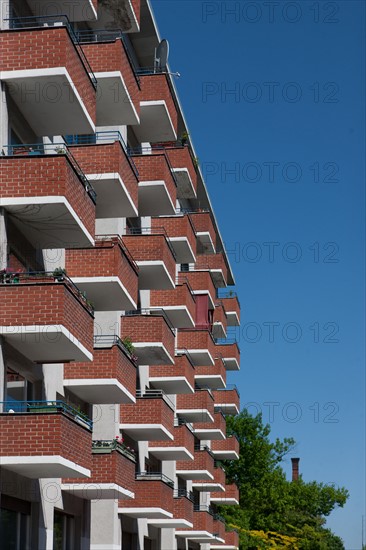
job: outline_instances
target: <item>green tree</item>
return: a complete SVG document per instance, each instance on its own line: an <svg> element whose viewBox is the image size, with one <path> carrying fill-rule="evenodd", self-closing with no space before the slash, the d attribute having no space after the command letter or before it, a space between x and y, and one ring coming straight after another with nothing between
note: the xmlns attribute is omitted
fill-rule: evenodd
<svg viewBox="0 0 366 550"><path fill-rule="evenodd" d="M240 414L234 417L227 417L227 434L238 437L240 448L240 460L224 462L228 482L232 482L238 485L240 493L240 507L225 506L221 511L229 524L238 528L240 536L240 549L255 548L291 548L305 550L340 550L344 547L341 539L324 527L327 516L338 506L343 507L348 497L348 490L315 482L305 483L301 478L295 482L288 481L281 466L284 457L295 448L295 441L291 438L270 442L270 426L263 424L261 415L251 416L245 408Z"/></svg>

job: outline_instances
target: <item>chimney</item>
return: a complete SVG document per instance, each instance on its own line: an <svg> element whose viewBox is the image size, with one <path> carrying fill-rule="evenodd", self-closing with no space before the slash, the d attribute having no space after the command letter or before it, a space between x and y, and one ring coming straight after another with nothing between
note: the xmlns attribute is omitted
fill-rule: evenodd
<svg viewBox="0 0 366 550"><path fill-rule="evenodd" d="M299 464L300 458L291 458L292 466L292 481L298 481L299 477Z"/></svg>

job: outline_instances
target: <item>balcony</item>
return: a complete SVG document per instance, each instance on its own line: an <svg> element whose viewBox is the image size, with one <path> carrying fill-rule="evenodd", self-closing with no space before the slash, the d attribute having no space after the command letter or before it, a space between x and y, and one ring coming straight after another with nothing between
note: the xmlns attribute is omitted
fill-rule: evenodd
<svg viewBox="0 0 366 550"><path fill-rule="evenodd" d="M69 135L65 137L69 145L69 149L77 160L79 164L87 175L88 181L92 183L98 197L96 209L96 218L136 217L138 213L138 176L136 167L127 153L127 148L119 131L96 132L93 136L77 136Z"/></svg>
<svg viewBox="0 0 366 550"><path fill-rule="evenodd" d="M96 440L92 442L92 455L91 478L86 481L79 479L74 480L65 478L62 480L61 489L65 492L70 493L74 496L87 500L114 499L133 499L135 495L134 493L135 483L135 467L136 459L133 453L122 443L117 442L117 440Z"/></svg>
<svg viewBox="0 0 366 550"><path fill-rule="evenodd" d="M70 0L52 0L52 4L36 0L28 0L28 4L31 10L34 15L43 17L48 16L50 11L60 14L65 14L70 21L93 21L97 19L97 10L98 4L97 0L79 0L76 2L70 2Z"/></svg>
<svg viewBox="0 0 366 550"><path fill-rule="evenodd" d="M220 411L225 414L229 414L234 415L239 414L240 410L240 395L235 385L234 387L230 388L223 389L219 391L213 391L213 394L215 402L215 411Z"/></svg>
<svg viewBox="0 0 366 550"><path fill-rule="evenodd" d="M203 387L211 389L220 389L226 387L226 371L225 367L221 358L217 358L215 362L214 366L197 366L195 369L195 374L194 376L196 385L202 388Z"/></svg>
<svg viewBox="0 0 366 550"><path fill-rule="evenodd" d="M29 478L91 477L91 442L92 438L91 427L91 421L67 404L60 401L32 401L26 402L14 401L1 403L0 424L0 466L4 469Z"/></svg>
<svg viewBox="0 0 366 550"><path fill-rule="evenodd" d="M174 357L174 365L152 365L149 369L149 377L150 385L154 388L163 390L166 394L189 394L194 392L195 379L194 377L195 369L187 356L183 354Z"/></svg>
<svg viewBox="0 0 366 550"><path fill-rule="evenodd" d="M173 512L174 508L173 495L174 482L162 473L158 472L142 472L136 474L135 489L135 497L132 502L124 501L119 501L119 506L118 513L134 518L145 518L148 520L169 519L173 519Z"/></svg>
<svg viewBox="0 0 366 550"><path fill-rule="evenodd" d="M0 285L0 334L4 340L29 360L39 363L66 363L70 361L92 361L93 340L93 313L89 304L69 278L64 275L58 277L48 273L33 273L32 275L16 273L2 274Z"/></svg>
<svg viewBox="0 0 366 550"><path fill-rule="evenodd" d="M134 33L140 31L140 18L141 0L119 0L118 4L111 3L99 2L98 11L98 27L101 29L115 28L116 27L121 29L126 33Z"/></svg>
<svg viewBox="0 0 366 550"><path fill-rule="evenodd" d="M97 236L94 248L66 250L66 270L80 290L86 293L96 311L118 311L136 309L138 289L138 268L121 239L117 236Z"/></svg>
<svg viewBox="0 0 366 550"><path fill-rule="evenodd" d="M174 405L164 393L158 390L146 389L148 390L138 390L136 404L121 405L120 410L121 420L120 429L135 441L162 441L173 440Z"/></svg>
<svg viewBox="0 0 366 550"><path fill-rule="evenodd" d="M223 492L225 489L225 479L226 479L224 470L219 466L215 465L211 473L213 474L213 479L206 481L201 480L192 482L192 489L202 492Z"/></svg>
<svg viewBox="0 0 366 550"><path fill-rule="evenodd" d="M105 31L82 31L78 33L79 39L83 44L83 49L98 82L97 111L96 123L98 127L122 125L134 125L139 124L140 102L140 87L139 80L136 75L126 47L122 33L115 30Z"/></svg>
<svg viewBox="0 0 366 550"><path fill-rule="evenodd" d="M209 211L191 212L190 216L195 229L198 247L198 254L215 254L216 250L216 232L212 220L211 214Z"/></svg>
<svg viewBox="0 0 366 550"><path fill-rule="evenodd" d="M188 540L191 540L199 544L210 543L215 540L213 533L213 515L210 507L203 505L194 505L193 524L193 529L177 530L175 533L176 537L184 538Z"/></svg>
<svg viewBox="0 0 366 550"><path fill-rule="evenodd" d="M177 127L178 121L177 109L174 102L169 76L165 74L141 74L140 125L133 128L139 143L150 142L163 142L176 140L177 136Z"/></svg>
<svg viewBox="0 0 366 550"><path fill-rule="evenodd" d="M177 340L177 349L186 349L191 357L192 362L195 367L200 366L213 366L216 355L215 344L209 330L203 329L195 329L191 330L187 329L182 329L178 331Z"/></svg>
<svg viewBox="0 0 366 550"><path fill-rule="evenodd" d="M220 440L225 439L226 435L226 426L225 417L219 412L214 412L214 422L199 422L195 423L193 431L195 436L199 439L204 440Z"/></svg>
<svg viewBox="0 0 366 550"><path fill-rule="evenodd" d="M188 422L213 422L214 406L214 401L211 392L208 390L196 390L194 394L186 395L177 395L176 406L176 414Z"/></svg>
<svg viewBox="0 0 366 550"><path fill-rule="evenodd" d="M148 230L140 229L137 234L132 234L133 230L129 230L129 234L122 238L124 242L139 268L139 277L138 281L140 290L163 290L175 288L175 258L170 244L162 231L157 234L151 234Z"/></svg>
<svg viewBox="0 0 366 550"><path fill-rule="evenodd" d="M165 231L175 253L177 263L193 263L196 259L196 242L193 228L188 216L183 214L177 214L173 216L163 216L152 218L152 228L159 229L161 226Z"/></svg>
<svg viewBox="0 0 366 550"><path fill-rule="evenodd" d="M134 154L132 158L137 168L139 176L138 190L139 206L139 216L148 216L171 215L175 213L175 207L177 195L176 183L167 157L164 153L151 155L147 154L138 155Z"/></svg>
<svg viewBox="0 0 366 550"><path fill-rule="evenodd" d="M177 183L177 195L178 199L195 199L197 196L197 182L198 178L196 169L197 161L193 155L191 148L187 146L176 146L174 147L166 146L165 150L171 164Z"/></svg>
<svg viewBox="0 0 366 550"><path fill-rule="evenodd" d="M215 537L215 542L220 542L225 543L225 528L226 524L224 518L218 514L214 514L213 527L213 533ZM212 548L212 546L209 547Z"/></svg>
<svg viewBox="0 0 366 550"><path fill-rule="evenodd" d="M179 423L177 419L175 419L173 432L174 440L172 441L153 441L149 442L149 453L160 461L189 460L193 460L194 446L194 438L190 424Z"/></svg>
<svg viewBox="0 0 366 550"><path fill-rule="evenodd" d="M188 280L191 287L195 295L208 295L209 303L209 309L214 309L216 301L216 290L211 273L208 271L185 271L179 273L179 277L183 277Z"/></svg>
<svg viewBox="0 0 366 550"><path fill-rule="evenodd" d="M121 318L121 336L122 340L127 338L132 342L134 350L133 353L137 357L139 364L146 365L174 365L174 349L175 337L173 329L162 310L142 310L126 312Z"/></svg>
<svg viewBox="0 0 366 550"><path fill-rule="evenodd" d="M226 313L228 326L240 326L240 304L238 299L236 295L231 290L227 293L220 293L220 299L222 302Z"/></svg>
<svg viewBox="0 0 366 550"><path fill-rule="evenodd" d="M6 56L2 56L0 64L1 80L6 83L9 94L36 135L41 136L51 136L69 133L91 133L95 131L96 111L96 81L87 60L72 28L64 15L45 17L23 17L10 20L11 30L0 31L1 50L8 52Z"/></svg>
<svg viewBox="0 0 366 550"><path fill-rule="evenodd" d="M238 439L234 436L227 436L226 439L220 440L212 441L211 447L211 451L213 455L216 460L238 460L240 452L240 447Z"/></svg>
<svg viewBox="0 0 366 550"><path fill-rule="evenodd" d="M237 343L234 340L233 342L227 341L227 343L223 343L221 342L216 344L216 352L221 355L225 365L226 370L231 371L236 371L240 370L240 350Z"/></svg>
<svg viewBox="0 0 366 550"><path fill-rule="evenodd" d="M176 475L185 480L197 480L201 481L206 480L210 482L214 481L214 460L208 448L203 446L194 449L194 460L178 460L176 466Z"/></svg>
<svg viewBox="0 0 366 550"><path fill-rule="evenodd" d="M225 310L221 301L217 301L215 307L213 317L212 334L214 338L226 338L227 334L226 330L227 326L227 319Z"/></svg>
<svg viewBox="0 0 366 550"><path fill-rule="evenodd" d="M64 365L64 387L68 388L72 393L87 403L98 404L135 403L136 383L136 366L133 359L118 336L101 335L94 338L93 362L89 363L73 363Z"/></svg>
<svg viewBox="0 0 366 550"><path fill-rule="evenodd" d="M228 279L228 268L226 263L224 257L223 253L216 253L218 254L202 255L198 255L194 270L209 270L212 276L213 281L216 288L226 287Z"/></svg>
<svg viewBox="0 0 366 550"><path fill-rule="evenodd" d="M196 305L193 291L190 286L187 279L180 277L175 288L171 290L156 290L151 291L150 298L151 309L163 309L167 317L174 328L194 328L195 323Z"/></svg>
<svg viewBox="0 0 366 550"><path fill-rule="evenodd" d="M179 518L185 523L180 526L182 528L193 528L193 519L194 511L193 494L185 489L178 489L174 491L174 518L177 519Z"/></svg>
<svg viewBox="0 0 366 550"><path fill-rule="evenodd" d="M210 546L211 550L239 550L239 535L237 531L233 530L231 531L225 531L225 533L224 537L225 541L224 544L217 545L215 544L211 544Z"/></svg>
<svg viewBox="0 0 366 550"><path fill-rule="evenodd" d="M219 505L239 505L239 492L238 487L234 484L229 485L225 485L224 492L215 492L211 494L210 502Z"/></svg>
<svg viewBox="0 0 366 550"><path fill-rule="evenodd" d="M27 238L35 248L61 248L88 247L94 243L96 194L68 149L62 144L38 145L6 146L7 156L2 156L0 163L0 207L4 208L15 225Z"/></svg>

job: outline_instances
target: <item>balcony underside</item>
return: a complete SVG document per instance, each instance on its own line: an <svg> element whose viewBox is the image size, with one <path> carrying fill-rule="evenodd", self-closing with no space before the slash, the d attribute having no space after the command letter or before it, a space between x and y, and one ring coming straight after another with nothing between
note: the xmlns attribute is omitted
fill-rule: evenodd
<svg viewBox="0 0 366 550"><path fill-rule="evenodd" d="M183 418L186 421L190 423L199 422L213 422L213 417L207 409L200 409L177 409L176 414Z"/></svg>
<svg viewBox="0 0 366 550"><path fill-rule="evenodd" d="M189 452L187 448L183 447L177 447L149 447L149 453L159 460L164 461L189 460L193 460L193 455Z"/></svg>
<svg viewBox="0 0 366 550"><path fill-rule="evenodd" d="M71 478L90 477L91 474L89 470L61 456L2 456L0 459L0 466L7 470L10 470L20 475L30 478L55 478L66 477Z"/></svg>
<svg viewBox="0 0 366 550"><path fill-rule="evenodd" d="M196 198L196 192L188 170L187 168L173 168L173 172L174 172L177 183L177 190L178 198L183 199L192 199Z"/></svg>
<svg viewBox="0 0 366 550"><path fill-rule="evenodd" d="M163 305L165 306L154 306L149 309L163 309L167 317L174 328L194 328L195 324L194 320L190 314L188 309L185 305L179 306L173 305L169 306Z"/></svg>
<svg viewBox="0 0 366 550"><path fill-rule="evenodd" d="M211 481L214 479L212 474L207 470L189 470L191 469L181 470L177 469L176 471L176 475L183 479L188 480L198 480L202 481L204 480Z"/></svg>
<svg viewBox="0 0 366 550"><path fill-rule="evenodd" d="M134 127L135 134L140 142L154 142L175 141L177 137L165 100L158 100L156 101L146 101L140 102L140 125Z"/></svg>
<svg viewBox="0 0 366 550"><path fill-rule="evenodd" d="M140 364L147 365L170 365L174 364L174 360L162 342L133 342L134 350L134 355L136 355Z"/></svg>
<svg viewBox="0 0 366 550"><path fill-rule="evenodd" d="M234 403L219 403L215 402L214 406L215 410L215 412L220 411L224 414L235 415L240 413L238 406Z"/></svg>
<svg viewBox="0 0 366 550"><path fill-rule="evenodd" d="M3 207L8 212L11 219L23 235L26 235L28 241L37 248L85 248L94 245L94 239L87 229L66 198L59 196L54 197L33 197L11 198L0 198L0 207Z"/></svg>
<svg viewBox="0 0 366 550"><path fill-rule="evenodd" d="M45 0L28 0L29 7L31 8L33 14L39 16L61 15L66 15L70 21L92 21L97 19L97 13L93 5L91 0L79 0L76 2L70 2L70 0L52 0L52 2Z"/></svg>
<svg viewBox="0 0 366 550"><path fill-rule="evenodd" d="M168 375L165 377L156 377L150 376L149 380L152 387L163 390L165 394L171 395L174 394L185 394L194 393L194 389L188 381L184 376L178 377L169 377Z"/></svg>
<svg viewBox="0 0 366 550"><path fill-rule="evenodd" d="M214 254L216 250L215 249L215 244L212 240L210 233L208 231L206 232L198 232L197 231L196 236L202 249L202 252L206 254Z"/></svg>
<svg viewBox="0 0 366 550"><path fill-rule="evenodd" d="M133 499L135 496L133 492L114 483L64 483L60 485L63 492L69 493L76 497L86 500L96 500Z"/></svg>
<svg viewBox="0 0 366 550"><path fill-rule="evenodd" d="M131 196L118 173L103 173L101 174L95 174L87 175L88 180L91 182L97 194L96 218L138 217L138 211L132 200Z"/></svg>
<svg viewBox="0 0 366 550"><path fill-rule="evenodd" d="M238 460L239 456L235 450L219 450L211 449L211 452L216 460Z"/></svg>
<svg viewBox="0 0 366 550"><path fill-rule="evenodd" d="M92 360L93 356L72 333L62 325L28 325L26 326L0 326L0 335L4 337L5 341L30 360L37 363L63 363L72 361L83 362ZM52 308L52 303L49 307Z"/></svg>
<svg viewBox="0 0 366 550"><path fill-rule="evenodd" d="M211 389L222 389L226 387L226 383L221 375L211 374L213 375L208 375L204 374L206 375L194 375L195 381L200 387L207 387Z"/></svg>
<svg viewBox="0 0 366 550"><path fill-rule="evenodd" d="M82 400L88 403L95 404L126 404L135 403L136 401L135 397L116 379L112 378L108 378L106 379L67 379L63 381L64 387L68 388L70 391Z"/></svg>
<svg viewBox="0 0 366 550"><path fill-rule="evenodd" d="M193 263L197 260L187 237L181 236L183 237L169 237L169 241L171 244L175 254L177 263Z"/></svg>
<svg viewBox="0 0 366 550"><path fill-rule="evenodd" d="M222 288L227 286L227 284L223 271L220 269L212 269L211 267L210 272L212 276L212 279L216 288Z"/></svg>
<svg viewBox="0 0 366 550"><path fill-rule="evenodd" d="M209 350L207 349L192 349L188 348L188 352L193 365L194 366L213 366L214 364L214 360Z"/></svg>
<svg viewBox="0 0 366 550"><path fill-rule="evenodd" d="M86 293L86 295L93 305L94 309L97 311L123 311L137 308L136 304L120 280L116 275L115 277L73 277L73 281L81 291Z"/></svg>
<svg viewBox="0 0 366 550"><path fill-rule="evenodd" d="M212 497L210 498L210 502L218 505L237 505L240 503L239 502L236 498L232 497L225 497L225 493L223 493L223 496L219 498L217 497Z"/></svg>
<svg viewBox="0 0 366 550"><path fill-rule="evenodd" d="M91 25L98 29L106 29L120 27L125 32L139 32L140 28L137 18L132 5L131 0L125 0L122 2L118 1L117 3L113 2L99 2L98 11L98 21Z"/></svg>
<svg viewBox="0 0 366 550"><path fill-rule="evenodd" d="M233 358L223 357L223 361L226 369L228 371L239 371L240 369L239 363L238 362L236 358Z"/></svg>
<svg viewBox="0 0 366 550"><path fill-rule="evenodd" d="M166 290L175 288L175 284L166 267L163 261L159 260L154 261L138 261L136 262L139 268L139 276L138 281L140 290Z"/></svg>
<svg viewBox="0 0 366 550"><path fill-rule="evenodd" d="M223 326L222 322L214 322L213 325L212 330L212 334L214 338L216 338L223 339L227 337L227 334L224 325Z"/></svg>
<svg viewBox="0 0 366 550"><path fill-rule="evenodd" d="M240 325L240 321L238 316L236 312L234 311L229 311L227 312L226 313L228 326L238 326Z"/></svg>
<svg viewBox="0 0 366 550"><path fill-rule="evenodd" d="M226 438L224 433L219 429L214 428L210 429L206 429L200 428L202 429L193 428L193 432L196 437L201 440L223 440Z"/></svg>
<svg viewBox="0 0 366 550"><path fill-rule="evenodd" d="M216 545L211 544L210 547L211 550L238 550L239 548L238 546L232 545L228 545L224 544Z"/></svg>
<svg viewBox="0 0 366 550"><path fill-rule="evenodd" d="M214 536L207 531L197 531L192 530L188 531L176 531L175 534L176 537L184 538L203 544L212 542L212 540L216 540ZM212 546L209 547L212 548Z"/></svg>
<svg viewBox="0 0 366 550"><path fill-rule="evenodd" d="M71 134L90 134L95 132L95 126L82 100L78 91L67 70L62 68L52 68L6 71L0 72L0 79L8 84L9 92L22 114L37 136L49 136Z"/></svg>
<svg viewBox="0 0 366 550"><path fill-rule="evenodd" d="M148 216L171 215L175 213L175 206L169 194L165 181L161 180L154 180L152 181L142 181L138 183L139 216Z"/></svg>
<svg viewBox="0 0 366 550"><path fill-rule="evenodd" d="M222 491L223 493L225 489L224 486L219 483L212 481L213 482L201 483L197 483L193 482L192 485L192 489L193 489L200 492L217 492Z"/></svg>
<svg viewBox="0 0 366 550"><path fill-rule="evenodd" d="M159 529L168 528L182 529L186 528L188 529L193 527L193 524L187 520L178 518L174 518L170 519L148 519L147 524Z"/></svg>
<svg viewBox="0 0 366 550"><path fill-rule="evenodd" d="M172 441L174 438L171 432L161 424L127 424L121 423L120 428L123 432L136 441Z"/></svg>
<svg viewBox="0 0 366 550"><path fill-rule="evenodd" d="M135 125L139 124L139 117L130 96L122 75L120 71L112 72L99 72L95 74L98 84L97 109L97 126Z"/></svg>
<svg viewBox="0 0 366 550"><path fill-rule="evenodd" d="M118 508L118 514L125 515L134 518L157 519L173 519L173 514L167 511L162 508L154 507L133 507L125 508Z"/></svg>

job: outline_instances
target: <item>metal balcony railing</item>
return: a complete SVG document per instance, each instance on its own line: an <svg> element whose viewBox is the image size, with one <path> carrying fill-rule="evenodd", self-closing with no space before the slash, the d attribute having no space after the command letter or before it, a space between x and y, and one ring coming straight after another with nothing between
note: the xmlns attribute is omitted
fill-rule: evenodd
<svg viewBox="0 0 366 550"><path fill-rule="evenodd" d="M140 398L147 399L163 399L170 408L174 410L175 407L174 404L166 394L162 390L146 388L147 389L140 390L142 389L136 390L136 397L142 399Z"/></svg>
<svg viewBox="0 0 366 550"><path fill-rule="evenodd" d="M113 346L113 345L117 345L133 364L136 368L137 364L137 358L129 350L121 339L118 335L95 335L94 338L94 348L109 348Z"/></svg>
<svg viewBox="0 0 366 550"><path fill-rule="evenodd" d="M116 450L131 460L136 461L135 451L116 439L112 440L92 440L92 454L103 454L110 453L115 450Z"/></svg>
<svg viewBox="0 0 366 550"><path fill-rule="evenodd" d="M4 401L0 402L0 411L3 413L13 414L20 413L27 413L31 414L38 413L46 413L61 412L71 418L80 422L92 430L93 422L86 414L63 401L59 400L49 401L41 400L19 401L14 400L12 401Z"/></svg>
<svg viewBox="0 0 366 550"><path fill-rule="evenodd" d="M157 481L161 481L170 487L174 489L174 482L169 477L164 474L160 472L137 472L135 476L136 481L144 480Z"/></svg>
<svg viewBox="0 0 366 550"><path fill-rule="evenodd" d="M213 508L212 507L208 505L194 504L194 511L197 512L206 512L213 516L214 514Z"/></svg>
<svg viewBox="0 0 366 550"><path fill-rule="evenodd" d="M52 272L11 272L6 269L0 272L0 284L25 285L36 284L52 284L56 282L63 283L86 309L89 313L94 314L94 309L92 304L88 300L85 293L80 290L67 275L65 271L61 269L57 269Z"/></svg>
<svg viewBox="0 0 366 550"><path fill-rule="evenodd" d="M5 21L9 21L9 25L11 29L34 29L45 28L66 27L73 43L84 66L88 74L95 89L97 86L97 80L87 59L84 53L79 40L78 35L74 30L67 16L68 15L54 15L40 16L15 17L4 19Z"/></svg>
<svg viewBox="0 0 366 550"><path fill-rule="evenodd" d="M173 494L174 498L182 498L184 497L188 499L193 502L194 502L194 496L193 491L189 491L185 489L181 489L177 488L179 489L175 489Z"/></svg>
<svg viewBox="0 0 366 550"><path fill-rule="evenodd" d="M54 143L22 144L10 144L3 146L6 152L6 156L29 156L52 155L62 155L66 156L79 178L86 191L95 204L97 195L92 185L87 178L76 160L65 143Z"/></svg>

